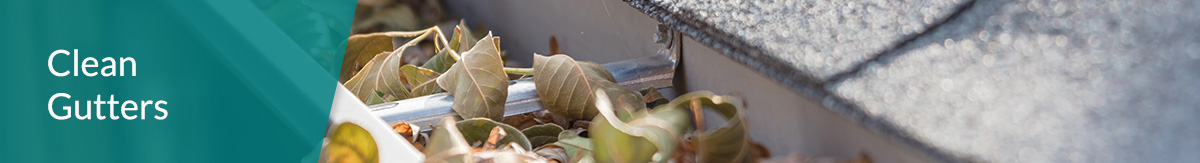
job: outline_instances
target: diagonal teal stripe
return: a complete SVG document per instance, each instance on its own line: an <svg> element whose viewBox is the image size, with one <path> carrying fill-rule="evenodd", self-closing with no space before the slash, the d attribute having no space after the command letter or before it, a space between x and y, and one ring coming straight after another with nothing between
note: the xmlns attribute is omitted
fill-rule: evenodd
<svg viewBox="0 0 1200 163"><path fill-rule="evenodd" d="M252 3L243 1L173 1L172 5L183 12L184 16L193 20L194 26L204 26L197 29L216 49L222 57L231 63L232 68L246 80L274 106L275 111L290 122L294 129L307 140L311 140L308 145L313 146L321 141L332 97L333 84L329 81L337 81L313 59L282 30L276 25ZM320 86L320 88L303 88L299 86ZM353 8L353 1L349 1L347 7Z"/></svg>

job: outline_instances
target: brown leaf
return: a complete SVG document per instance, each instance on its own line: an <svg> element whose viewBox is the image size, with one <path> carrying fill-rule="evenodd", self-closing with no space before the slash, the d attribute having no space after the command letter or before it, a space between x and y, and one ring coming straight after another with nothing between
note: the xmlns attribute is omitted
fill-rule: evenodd
<svg viewBox="0 0 1200 163"><path fill-rule="evenodd" d="M639 110L645 108L645 104L641 100L641 96L636 92L630 91L616 84L612 74L604 67L593 62L577 61L566 55L545 56L534 54L534 81L537 93L546 109L559 116L574 120L594 118L598 113L592 91L601 90L612 96L620 107L616 109L628 109Z"/></svg>
<svg viewBox="0 0 1200 163"><path fill-rule="evenodd" d="M414 139L413 132L414 134L414 129L412 125L404 122L400 122L392 126L392 127L395 132L403 137L411 143Z"/></svg>
<svg viewBox="0 0 1200 163"><path fill-rule="evenodd" d="M342 65L341 72L338 80L344 83L352 77L371 60L378 55L387 54L386 52L393 51L392 37L384 33L373 33L369 34L365 34L353 35L348 38L347 47Z"/></svg>
<svg viewBox="0 0 1200 163"><path fill-rule="evenodd" d="M472 31L467 25L464 20L460 20L460 23L456 26L455 30L458 35L455 39L459 39L458 44L451 43L451 47L457 46L456 49L457 52L464 52L470 50L468 49L472 49L480 38L475 37ZM491 37L490 32L487 37ZM500 46L496 46L497 48Z"/></svg>
<svg viewBox="0 0 1200 163"><path fill-rule="evenodd" d="M382 92L386 95L394 96L398 99L405 99L409 97L410 92L404 84L402 75L399 70L401 64L400 57L393 57L399 55L398 51L387 54L382 54L378 55L373 59L357 74L343 84L362 101L369 101L371 96L376 91Z"/></svg>
<svg viewBox="0 0 1200 163"><path fill-rule="evenodd" d="M503 121L504 123L515 127L521 129L523 129L538 125L547 124L555 124L561 126L570 126L569 120L567 119L557 117L545 110L538 111L510 116L506 117Z"/></svg>
<svg viewBox="0 0 1200 163"><path fill-rule="evenodd" d="M445 117L440 120L441 122L439 126L433 131L428 143L425 147L424 153L426 160L435 160L445 162L456 162L460 163L465 162L470 162L471 158L471 149L454 121L454 117Z"/></svg>
<svg viewBox="0 0 1200 163"><path fill-rule="evenodd" d="M494 142L495 145L502 145L514 142L528 150L532 149L527 137L518 130L510 126L490 120L486 118L475 118L473 119L469 119L456 122L457 127L466 142L471 142L471 144L475 144L475 142L482 142L479 144L485 144L492 135L489 131L496 127L501 127L505 133L502 138Z"/></svg>
<svg viewBox="0 0 1200 163"><path fill-rule="evenodd" d="M484 144L483 149L487 150L491 150L496 149L497 146L500 140L506 136L507 136L507 132L503 131L505 130L499 126L497 126L492 128L486 141Z"/></svg>
<svg viewBox="0 0 1200 163"><path fill-rule="evenodd" d="M403 51L407 48L417 44L416 41L420 41L431 35L437 35L439 30L435 27L424 30L407 32L388 32L380 33L388 37L411 37L416 36L413 40L401 46L391 53L375 55L361 70L343 84L362 101L366 102L371 100L371 96L376 91L383 92L385 96L390 96L399 99L405 99L411 97L411 93L405 83L405 79L400 69L404 62L401 55Z"/></svg>
<svg viewBox="0 0 1200 163"><path fill-rule="evenodd" d="M557 55L564 54L560 51L556 37L552 35L549 40L550 55Z"/></svg>
<svg viewBox="0 0 1200 163"><path fill-rule="evenodd" d="M507 95L508 79L502 65L498 50L493 42L492 35L488 34L485 38L480 40L471 50L462 53L461 60L453 65L442 75L437 78L437 84L455 98L451 108L463 118L470 118L483 117L495 120L502 120L504 111L504 104Z"/></svg>

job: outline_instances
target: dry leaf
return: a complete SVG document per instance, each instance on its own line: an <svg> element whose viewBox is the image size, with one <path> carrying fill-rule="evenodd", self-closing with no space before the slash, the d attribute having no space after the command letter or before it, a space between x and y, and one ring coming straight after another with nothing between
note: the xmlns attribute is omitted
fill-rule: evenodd
<svg viewBox="0 0 1200 163"><path fill-rule="evenodd" d="M498 145L500 140L505 137L507 136L507 131L506 133L502 127L496 126L491 129L489 135L484 144L483 149L485 150L489 150L496 149L497 145Z"/></svg>
<svg viewBox="0 0 1200 163"><path fill-rule="evenodd" d="M437 84L455 98L451 108L463 118L470 118L483 117L495 120L502 120L504 111L504 104L507 94L508 80L503 68L501 59L490 34L483 38L472 49L462 54L461 60L453 65L442 75L437 80Z"/></svg>
<svg viewBox="0 0 1200 163"><path fill-rule="evenodd" d="M366 102L370 100L371 95L377 91L383 92L385 95L394 97L397 99L404 99L412 97L401 71L400 68L403 64L401 53L406 48L416 44L416 41L419 41L431 35L436 35L439 30L435 27L426 30L409 32L389 32L381 33L387 36L398 37L408 37L416 35L412 42L406 43L391 53L387 54L380 54L375 56L356 74L343 84L362 101Z"/></svg>
<svg viewBox="0 0 1200 163"><path fill-rule="evenodd" d="M434 130L428 143L425 147L424 153L426 162L466 163L472 161L470 145L468 145L459 129L454 121L453 117L446 117L441 119L440 125Z"/></svg>
<svg viewBox="0 0 1200 163"><path fill-rule="evenodd" d="M436 93L440 88L429 86L422 87L419 85L436 80L437 77L441 75L441 74L425 68L419 67L412 65L405 65L401 67L400 66L400 70L406 80L406 83L412 87L410 95L412 97L416 97L423 96Z"/></svg>
<svg viewBox="0 0 1200 163"><path fill-rule="evenodd" d="M639 110L645 107L640 95L616 84L612 74L604 67L593 62L577 61L566 55L545 56L534 54L534 81L537 92L547 110L559 116L575 120L594 118L598 113L594 104L593 90L601 90L615 97L619 105L624 106L617 109L630 109Z"/></svg>
<svg viewBox="0 0 1200 163"><path fill-rule="evenodd" d="M362 34L350 36L347 41L347 47L341 68L341 72L339 76L339 81L345 82L351 78L371 60L378 55L387 54L387 52L393 51L392 37L385 33L373 33L369 34Z"/></svg>
<svg viewBox="0 0 1200 163"><path fill-rule="evenodd" d="M550 55L555 55L564 54L560 51L556 37L552 35L549 40Z"/></svg>
<svg viewBox="0 0 1200 163"><path fill-rule="evenodd" d="M415 142L416 137L414 133L418 132L421 128L418 126L403 122L401 122L392 126L393 130L398 134L405 138L407 141L411 142Z"/></svg>
<svg viewBox="0 0 1200 163"><path fill-rule="evenodd" d="M519 130L510 126L484 118L476 118L459 121L455 124L461 133L464 139L472 144L475 142L481 142L481 144L485 143L491 135L490 130L496 127L500 127L505 131L505 136L493 143L497 145L501 144L516 143L524 148L523 150L530 150L530 144L526 136Z"/></svg>
<svg viewBox="0 0 1200 163"><path fill-rule="evenodd" d="M460 44L454 44L452 43L450 47L457 47L457 52L461 52L468 51L468 49L473 49L478 41L480 41L480 38L474 36L474 35L470 28L466 25L465 20L460 20L460 23L456 26L455 30L458 35L455 39L458 39ZM490 32L484 39L492 38ZM498 43L498 41L491 41L494 43ZM500 47L497 44L496 48ZM499 51L499 49L496 50Z"/></svg>

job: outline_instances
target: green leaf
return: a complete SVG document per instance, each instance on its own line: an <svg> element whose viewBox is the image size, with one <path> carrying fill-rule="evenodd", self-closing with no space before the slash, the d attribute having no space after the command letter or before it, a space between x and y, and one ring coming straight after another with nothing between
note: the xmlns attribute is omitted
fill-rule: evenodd
<svg viewBox="0 0 1200 163"><path fill-rule="evenodd" d="M499 140L496 144L502 146L514 142L521 146L527 151L532 149L530 143L525 135L515 128L511 126L484 118L474 118L457 122L457 127L459 131L461 131L463 137L468 143L481 142L487 141L487 140L490 135L492 128L499 126L508 134Z"/></svg>
<svg viewBox="0 0 1200 163"><path fill-rule="evenodd" d="M428 69L419 67L412 65L404 65L399 68L405 78L408 85L412 86L411 93L410 92L411 97L417 97L432 94L438 91L438 87L432 87L428 86L424 87L420 87L421 84L436 80L437 77L441 75L441 74Z"/></svg>
<svg viewBox="0 0 1200 163"><path fill-rule="evenodd" d="M697 140L696 152L697 160L704 162L750 162L752 159L752 148L749 141L748 128L745 115L743 115L742 103L739 99L729 96L719 96L707 91L697 91L681 95L669 103L655 108L655 110L662 109L678 110L689 107L694 102L699 102L700 105L715 111L724 117L718 118L714 117L708 118L701 118L706 121L715 120L724 120L723 126L714 130L706 131L700 131L694 136L693 140Z"/></svg>
<svg viewBox="0 0 1200 163"><path fill-rule="evenodd" d="M376 93L371 95L368 98L364 103L367 105L373 105L387 102L382 98L383 94L382 92L376 91Z"/></svg>
<svg viewBox="0 0 1200 163"><path fill-rule="evenodd" d="M508 79L503 69L503 63L495 46L492 35L488 34L485 38L481 40L470 50L463 53L460 61L454 64L442 75L436 81L438 85L454 97L452 107L454 111L464 118L486 117L495 120L502 120L504 111L504 103L507 95Z"/></svg>
<svg viewBox="0 0 1200 163"><path fill-rule="evenodd" d="M441 119L441 124L433 131L427 144L424 149L425 159L433 161L432 160L455 163L460 163L471 162L471 147L467 142L454 121L453 117L446 117Z"/></svg>
<svg viewBox="0 0 1200 163"><path fill-rule="evenodd" d="M378 162L379 155L377 145L369 132L360 126L352 123L340 123L334 130L329 138L331 142L325 147L324 154L324 162Z"/></svg>
<svg viewBox="0 0 1200 163"><path fill-rule="evenodd" d="M618 109L627 109L640 110L645 107L640 95L616 84L612 74L604 67L593 62L583 61L576 61L569 56L565 55L544 56L535 54L533 66L535 87L544 107L551 112L559 116L569 118L574 120L594 118L598 113L592 91L597 90L605 91L608 95L613 95L617 101L617 105L629 107L622 107Z"/></svg>
<svg viewBox="0 0 1200 163"><path fill-rule="evenodd" d="M451 43L451 47L455 47L457 44L457 52L461 52L466 51L469 49L474 49L474 47L480 39L474 36L469 27L466 25L465 20L460 20L460 23L456 27L456 32L458 35L453 39L458 39L460 44ZM490 33L483 39L492 39Z"/></svg>
<svg viewBox="0 0 1200 163"><path fill-rule="evenodd" d="M435 72L441 73L445 73L447 69L448 69L455 63L459 60L458 54L452 49L448 46L434 55L429 60L424 63L421 67L429 69Z"/></svg>
<svg viewBox="0 0 1200 163"><path fill-rule="evenodd" d="M339 76L339 81L346 82L352 77L370 61L378 55L382 54L386 54L385 51L393 51L393 45L392 41L393 37L385 33L372 33L370 34L363 34L353 35L348 38L340 75Z"/></svg>
<svg viewBox="0 0 1200 163"><path fill-rule="evenodd" d="M451 66L460 59L459 52L465 51L469 46L460 44L468 37L473 38L473 36L463 36L466 35L470 35L469 30L465 26L465 21L460 20L460 24L455 27L452 37L447 46L433 56L421 66L435 71L435 72L444 73ZM470 44L474 44L475 39L471 39ZM459 47L461 46L467 46L465 47Z"/></svg>
<svg viewBox="0 0 1200 163"><path fill-rule="evenodd" d="M529 138L530 143L531 147L540 147L543 145L555 142L557 141L558 134L563 131L562 127L552 123L548 123L546 124L536 125L525 129L520 131Z"/></svg>
<svg viewBox="0 0 1200 163"><path fill-rule="evenodd" d="M538 148L536 152L540 155L549 159L557 160L560 162L568 162L572 163L585 162L591 162L595 159L592 158L592 141L591 139L579 137L574 131L559 131L558 137L559 141Z"/></svg>
<svg viewBox="0 0 1200 163"><path fill-rule="evenodd" d="M597 162L665 162L674 151L678 142L687 127L691 122L687 111L682 109L664 109L642 110L630 114L630 118L618 118L609 96L603 91L596 91L596 106L600 113L592 122L589 128L589 133L595 146L593 153Z"/></svg>
<svg viewBox="0 0 1200 163"><path fill-rule="evenodd" d="M563 131L559 133L558 140L560 141L553 143L556 145L563 148L567 154L570 158L570 162L589 162L593 160L592 155L592 151L593 147L591 139L579 137L575 132L569 131Z"/></svg>
<svg viewBox="0 0 1200 163"><path fill-rule="evenodd" d="M527 136L529 139L531 145L533 146L540 147L544 145L553 143L554 142L558 141L556 137L552 136Z"/></svg>

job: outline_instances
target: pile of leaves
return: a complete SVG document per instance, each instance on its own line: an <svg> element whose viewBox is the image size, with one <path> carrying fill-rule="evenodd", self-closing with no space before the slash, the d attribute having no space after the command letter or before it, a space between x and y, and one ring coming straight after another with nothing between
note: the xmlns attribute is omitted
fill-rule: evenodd
<svg viewBox="0 0 1200 163"><path fill-rule="evenodd" d="M454 97L453 110L462 118L447 117L429 133L421 133L418 126L402 123L394 124L394 130L426 154L426 160L432 162L663 162L671 160L686 162L750 162L768 155L765 149L749 140L743 106L738 98L717 95L706 91L688 93L669 101L651 87L635 92L618 85L613 76L605 67L593 62L575 60L567 55L534 55L532 68L504 67L498 38L489 33L477 38L461 23L447 36L437 27L414 31L357 34L350 37L343 67L344 85L365 103L373 104L445 92ZM516 74L532 78L545 110L511 117L503 117L509 79L508 74ZM428 60L420 64L409 64L403 55L406 48L431 40L437 49ZM408 39L406 43L396 46L391 43L397 38ZM715 121L722 126L707 127L708 121ZM705 112L714 113L719 117L705 117Z"/></svg>
<svg viewBox="0 0 1200 163"><path fill-rule="evenodd" d="M401 122L392 126L396 132L425 154L427 162L758 162L871 162L865 154L853 159L807 156L792 154L765 160L770 155L764 147L750 140L742 103L737 98L717 95L706 91L691 92L670 100L651 87L633 91L618 85L610 72L595 62L578 61L560 52L555 37L550 37L550 56L534 54L531 68L526 68L515 61L508 61L505 52L500 49L500 39L490 33L473 33L483 28L468 28L463 21L446 21L444 10L436 0L359 0L351 37L346 41L347 48L339 80L363 102L370 105L445 92L454 97L453 110L460 116L443 118L438 126L419 126ZM357 125L346 123L338 126L324 152L322 162L378 162L378 152L370 134ZM545 110L507 117L503 116L509 80L531 76ZM431 127L433 132L421 132L422 127Z"/></svg>

